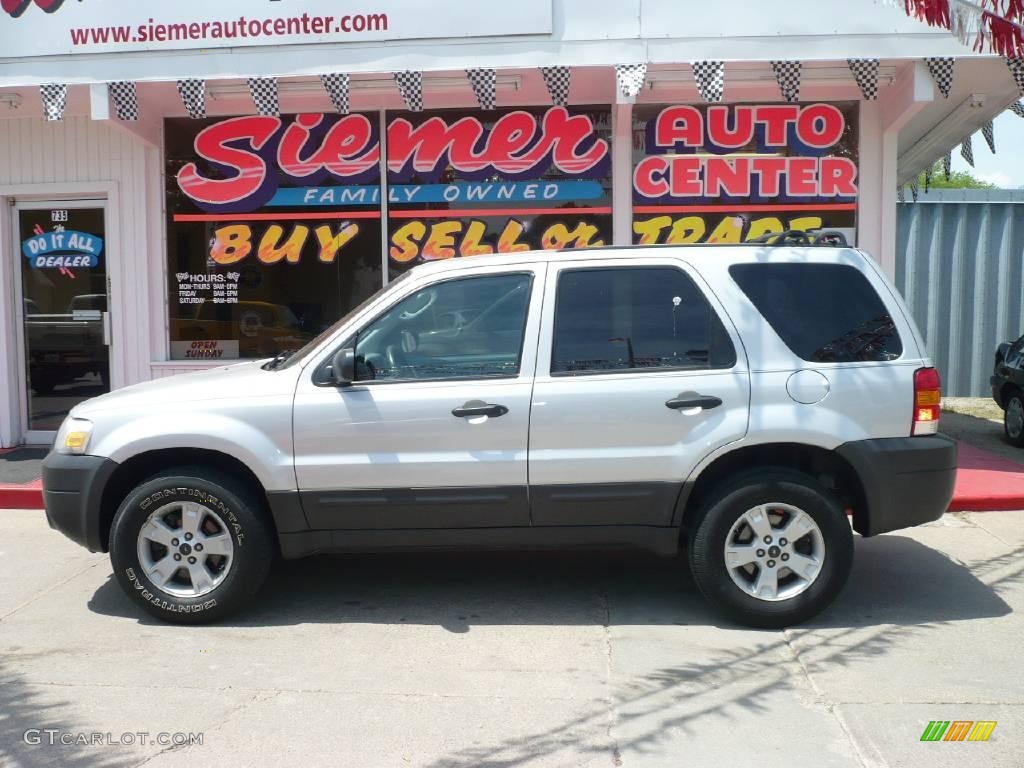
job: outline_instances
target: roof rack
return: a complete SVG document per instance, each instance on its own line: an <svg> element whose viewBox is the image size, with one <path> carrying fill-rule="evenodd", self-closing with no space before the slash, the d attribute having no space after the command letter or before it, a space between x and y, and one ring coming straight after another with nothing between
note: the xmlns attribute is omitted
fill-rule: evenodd
<svg viewBox="0 0 1024 768"><path fill-rule="evenodd" d="M848 243L843 233L835 230L823 230L816 233L791 229L779 232L770 232L748 241L747 243L759 243L777 246L793 245L804 246L817 246L848 247Z"/></svg>

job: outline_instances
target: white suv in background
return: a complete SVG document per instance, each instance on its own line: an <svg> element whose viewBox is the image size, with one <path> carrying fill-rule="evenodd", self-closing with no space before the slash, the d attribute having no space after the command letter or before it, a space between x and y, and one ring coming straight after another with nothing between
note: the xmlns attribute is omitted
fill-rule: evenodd
<svg viewBox="0 0 1024 768"><path fill-rule="evenodd" d="M93 551L109 551L116 578L131 599L159 618L194 623L218 619L258 593L273 558L369 549L635 547L670 557L685 547L697 583L711 603L742 624L773 628L807 620L834 600L852 569L853 529L865 537L938 519L949 504L955 479L956 443L938 434L939 379L903 303L871 259L854 248L813 244L803 235L758 245L625 248L527 253L434 262L411 270L293 354L136 385L83 403L71 411L43 468L47 515L52 526Z"/></svg>

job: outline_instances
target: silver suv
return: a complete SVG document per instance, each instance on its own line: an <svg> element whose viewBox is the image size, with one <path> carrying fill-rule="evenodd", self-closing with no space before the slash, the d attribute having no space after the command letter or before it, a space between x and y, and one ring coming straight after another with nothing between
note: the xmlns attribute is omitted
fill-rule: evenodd
<svg viewBox="0 0 1024 768"><path fill-rule="evenodd" d="M257 594L273 558L371 549L628 547L671 557L685 548L696 582L709 601L738 623L774 628L804 621L829 605L847 580L853 557L852 528L865 537L936 520L949 505L955 477L956 444L938 433L939 379L900 297L869 257L852 247L765 245L620 248L453 259L413 268L295 353L136 385L83 403L69 414L43 467L45 502L49 524L92 551L109 551L116 578L131 599L159 618L191 624L219 619Z"/></svg>

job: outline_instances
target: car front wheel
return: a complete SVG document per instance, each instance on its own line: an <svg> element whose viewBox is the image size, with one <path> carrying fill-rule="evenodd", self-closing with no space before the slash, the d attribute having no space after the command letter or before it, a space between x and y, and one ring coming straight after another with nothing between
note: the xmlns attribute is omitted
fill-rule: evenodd
<svg viewBox="0 0 1024 768"><path fill-rule="evenodd" d="M846 515L832 494L808 476L783 469L754 472L724 488L710 500L689 541L689 561L697 584L711 604L737 623L760 628L779 628L801 623L819 613L831 603L845 584L852 566L853 547L852 534Z"/></svg>
<svg viewBox="0 0 1024 768"><path fill-rule="evenodd" d="M274 551L268 519L256 495L235 477L205 468L185 467L166 471L142 483L126 497L115 516L111 530L110 555L115 577L128 596L150 614L166 621L193 624L212 622L238 609L254 596L268 574Z"/></svg>

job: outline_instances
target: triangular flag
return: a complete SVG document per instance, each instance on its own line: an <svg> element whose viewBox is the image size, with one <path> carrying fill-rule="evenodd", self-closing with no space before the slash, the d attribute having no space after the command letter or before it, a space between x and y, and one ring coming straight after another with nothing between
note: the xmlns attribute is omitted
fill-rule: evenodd
<svg viewBox="0 0 1024 768"><path fill-rule="evenodd" d="M876 100L878 96L879 59L848 59L848 64L861 91L865 100Z"/></svg>
<svg viewBox="0 0 1024 768"><path fill-rule="evenodd" d="M919 188L918 183L914 181L909 184L909 186L911 193L912 200L915 204L918 199Z"/></svg>
<svg viewBox="0 0 1024 768"><path fill-rule="evenodd" d="M132 81L117 81L108 83L108 91L114 102L118 119L124 121L137 121L139 117L136 90L136 84Z"/></svg>
<svg viewBox="0 0 1024 768"><path fill-rule="evenodd" d="M696 61L691 63L698 91L705 102L711 103L723 101L725 78L724 61Z"/></svg>
<svg viewBox="0 0 1024 768"><path fill-rule="evenodd" d="M565 66L552 66L550 67L540 67L541 73L553 104L559 106L566 106L568 102L571 82L571 73L569 68Z"/></svg>
<svg viewBox="0 0 1024 768"><path fill-rule="evenodd" d="M350 82L349 75L345 73L334 73L330 74L321 74L320 79L336 111L341 114L348 114L350 110L349 93L349 88Z"/></svg>
<svg viewBox="0 0 1024 768"><path fill-rule="evenodd" d="M63 114L66 108L67 96L67 85L63 83L50 83L40 85L40 90L45 116L47 121L58 121L63 119Z"/></svg>
<svg viewBox="0 0 1024 768"><path fill-rule="evenodd" d="M974 162L971 136L967 136L962 142L961 147L961 155L966 162L972 167L974 167Z"/></svg>
<svg viewBox="0 0 1024 768"><path fill-rule="evenodd" d="M779 85L783 100L790 102L799 102L799 96L802 66L800 61L772 61L771 65L776 79Z"/></svg>
<svg viewBox="0 0 1024 768"><path fill-rule="evenodd" d="M640 64L620 64L616 66L616 76L617 88L622 95L627 98L634 98L639 94L643 87L646 78L647 64L643 63Z"/></svg>
<svg viewBox="0 0 1024 768"><path fill-rule="evenodd" d="M993 120L989 120L984 124L982 125L981 130L982 134L992 153L996 153L994 138Z"/></svg>
<svg viewBox="0 0 1024 768"><path fill-rule="evenodd" d="M1017 86L1020 95L1024 97L1024 58L1014 57L1006 58L1006 63Z"/></svg>
<svg viewBox="0 0 1024 768"><path fill-rule="evenodd" d="M205 91L205 81L201 79L184 79L177 81L177 88L183 104L189 116L194 119L206 118Z"/></svg>
<svg viewBox="0 0 1024 768"><path fill-rule="evenodd" d="M948 151L943 159L943 169L944 177L947 182L951 179L951 151Z"/></svg>
<svg viewBox="0 0 1024 768"><path fill-rule="evenodd" d="M897 200L900 204L905 202L904 190L903 185L897 185Z"/></svg>
<svg viewBox="0 0 1024 768"><path fill-rule="evenodd" d="M1020 117L1024 118L1024 103L1019 101L1015 102L1008 107L1010 111Z"/></svg>
<svg viewBox="0 0 1024 768"><path fill-rule="evenodd" d="M932 174L933 172L931 166L924 171L924 192L927 194L930 188L932 179Z"/></svg>
<svg viewBox="0 0 1024 768"><path fill-rule="evenodd" d="M496 102L497 75L495 68L474 68L466 70L467 77L482 110L495 110Z"/></svg>
<svg viewBox="0 0 1024 768"><path fill-rule="evenodd" d="M276 116L280 115L278 92L278 86L276 78L270 77L255 77L247 79L249 90L258 114L266 116Z"/></svg>
<svg viewBox="0 0 1024 768"><path fill-rule="evenodd" d="M394 77L400 93L409 111L418 112L423 110L423 97L422 72L418 71L402 71L394 73Z"/></svg>
<svg viewBox="0 0 1024 768"><path fill-rule="evenodd" d="M931 74L936 85L944 98L948 98L951 90L954 72L955 59L951 57L938 57L934 58L926 58L925 61L928 69Z"/></svg>

